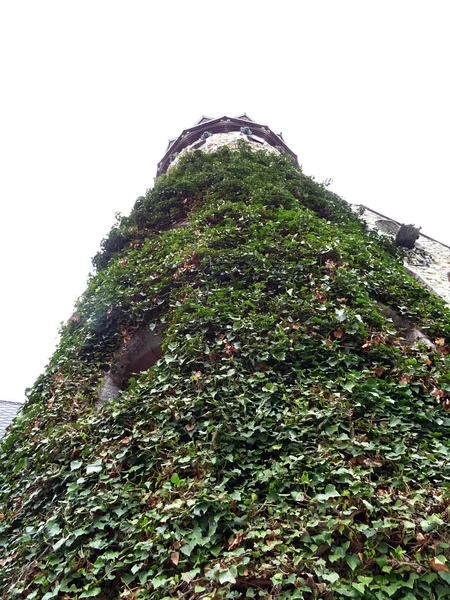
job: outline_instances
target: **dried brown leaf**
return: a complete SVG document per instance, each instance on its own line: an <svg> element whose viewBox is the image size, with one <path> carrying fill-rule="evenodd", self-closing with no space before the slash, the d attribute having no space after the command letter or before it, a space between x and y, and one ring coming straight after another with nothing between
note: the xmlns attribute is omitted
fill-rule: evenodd
<svg viewBox="0 0 450 600"><path fill-rule="evenodd" d="M430 565L433 570L437 572L449 572L449 569L447 565L436 557L434 557L434 558L430 560Z"/></svg>
<svg viewBox="0 0 450 600"><path fill-rule="evenodd" d="M230 539L228 546L228 550L230 551L234 549L240 545L243 539L244 535L243 533L240 533L236 535L236 537Z"/></svg>
<svg viewBox="0 0 450 600"><path fill-rule="evenodd" d="M445 392L441 389L434 387L433 388L432 392L431 390L431 395L438 399L442 398L445 394Z"/></svg>

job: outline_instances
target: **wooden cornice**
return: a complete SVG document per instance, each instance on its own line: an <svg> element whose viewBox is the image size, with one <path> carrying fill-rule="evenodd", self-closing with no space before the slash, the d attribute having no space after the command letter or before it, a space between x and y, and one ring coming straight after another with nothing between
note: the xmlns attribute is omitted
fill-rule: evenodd
<svg viewBox="0 0 450 600"><path fill-rule="evenodd" d="M250 127L252 134L261 138L272 147L280 148L291 156L295 165L298 166L298 158L290 149L286 144L280 134L275 134L271 129L264 125L259 124L253 121L245 113L239 117L231 117L225 116L214 119L209 119L203 116L198 123L192 127L183 131L178 138L170 141L167 150L160 162L158 163L157 176L165 173L169 165L174 154L177 154L185 148L199 140L203 133L207 131L213 134L239 131L243 127Z"/></svg>

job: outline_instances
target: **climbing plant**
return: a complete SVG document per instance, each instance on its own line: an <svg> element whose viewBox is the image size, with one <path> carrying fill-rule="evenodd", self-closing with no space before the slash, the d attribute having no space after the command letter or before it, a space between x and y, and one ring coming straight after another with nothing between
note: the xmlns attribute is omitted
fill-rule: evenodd
<svg viewBox="0 0 450 600"><path fill-rule="evenodd" d="M119 218L94 259L96 272L61 332L60 344L0 449L0 585L3 600L97 599L348 598L392 600L436 599L450 596L450 436L450 312L444 303L405 274L400 251L387 238L370 231L344 201L291 165L287 156L252 151L244 142L236 152L224 147L211 155L196 151L181 158L136 205L130 216ZM148 328L164 334L163 358L150 370L133 376L119 397L98 409L98 393L103 378L133 335ZM422 332L430 344L408 342L404 330L385 316L385 306Z"/></svg>

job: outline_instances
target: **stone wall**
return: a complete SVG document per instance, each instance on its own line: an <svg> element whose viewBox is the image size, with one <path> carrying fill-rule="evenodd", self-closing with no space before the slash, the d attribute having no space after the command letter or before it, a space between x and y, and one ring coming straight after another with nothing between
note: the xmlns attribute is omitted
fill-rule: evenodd
<svg viewBox="0 0 450 600"><path fill-rule="evenodd" d="M255 150L259 150L263 149L268 152L279 153L280 151L272 146L256 135L250 134L250 135L237 131L232 131L234 132L212 134L211 136L203 140L199 140L183 149L175 158L172 162L170 166L172 166L176 164L181 156L183 156L188 152L199 149L205 152L213 152L223 146L228 146L233 149L236 149L239 140L244 140Z"/></svg>
<svg viewBox="0 0 450 600"><path fill-rule="evenodd" d="M450 248L444 244L432 239L421 233L413 250L406 250L404 265L407 272L437 295L441 296L450 305L450 283L449 279L450 265ZM401 224L377 212L364 207L364 212L362 216L371 229L375 229L385 234L395 236ZM361 205L352 205L355 211L359 209Z"/></svg>

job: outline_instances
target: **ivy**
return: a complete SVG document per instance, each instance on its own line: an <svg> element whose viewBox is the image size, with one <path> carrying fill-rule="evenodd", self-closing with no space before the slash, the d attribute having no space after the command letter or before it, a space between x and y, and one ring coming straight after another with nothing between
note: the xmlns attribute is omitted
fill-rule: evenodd
<svg viewBox="0 0 450 600"><path fill-rule="evenodd" d="M129 216L119 218L94 259L96 271L62 331L59 346L0 449L0 588L4 599L39 599L294 598L435 599L449 597L450 415L450 315L447 306L403 272L401 252L382 236L370 232L344 201L292 166L287 156L254 152L243 143L236 152L224 147L211 155L197 151L185 156L140 199ZM164 356L152 369L133 376L119 397L97 410L97 399L102 380L133 335L147 328L164 334ZM433 347L410 342L381 309L382 304L401 315L435 342Z"/></svg>

